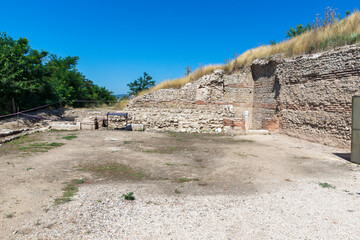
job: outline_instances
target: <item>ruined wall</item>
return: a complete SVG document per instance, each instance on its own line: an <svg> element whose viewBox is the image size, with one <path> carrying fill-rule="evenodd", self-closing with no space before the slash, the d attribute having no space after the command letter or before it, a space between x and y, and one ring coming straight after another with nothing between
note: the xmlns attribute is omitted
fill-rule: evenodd
<svg viewBox="0 0 360 240"><path fill-rule="evenodd" d="M351 106L352 96L360 94L360 45L355 45L340 48L336 50L317 54L311 54L285 59L276 56L266 60L255 60L249 68L244 68L238 74L224 75L223 71L219 70L196 81L188 84L183 89L164 89L136 98L130 102L128 110L131 114L133 123L143 123L148 128L176 131L199 132L212 132L217 131L242 133L249 129L264 129L324 144L342 147L349 147L351 135ZM249 118L244 118L244 111L248 112Z"/></svg>
<svg viewBox="0 0 360 240"><path fill-rule="evenodd" d="M249 127L250 121L245 121L243 114L243 110L252 111L253 83L249 70L247 69L238 74L228 75L224 75L223 70L217 70L213 74L205 76L194 82L186 84L182 89L164 89L147 94L131 100L126 110L130 115L130 123L142 123L148 128L159 130L190 132L228 132L232 131L243 132Z"/></svg>
<svg viewBox="0 0 360 240"><path fill-rule="evenodd" d="M252 75L254 83L253 113L252 120L252 129L266 129L275 132L279 129L279 118L278 113L277 102L279 94L279 85L278 80L275 73L277 68L278 62L274 60L267 61L263 60L255 60L251 66Z"/></svg>
<svg viewBox="0 0 360 240"><path fill-rule="evenodd" d="M335 146L349 147L351 136L351 106L352 96L356 95L360 95L360 50L359 46L354 46L350 47L345 47L334 51L310 55L306 55L284 60L278 65L275 76L279 79L280 84L279 107L281 110L281 132L296 137L312 141Z"/></svg>

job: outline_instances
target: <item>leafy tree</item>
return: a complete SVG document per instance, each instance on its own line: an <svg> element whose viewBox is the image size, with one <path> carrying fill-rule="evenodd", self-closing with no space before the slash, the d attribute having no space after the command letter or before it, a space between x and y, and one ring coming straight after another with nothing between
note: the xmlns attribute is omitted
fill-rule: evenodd
<svg viewBox="0 0 360 240"><path fill-rule="evenodd" d="M155 85L155 81L153 81L151 76L149 76L145 71L143 77L141 77L126 85L128 86L130 91L128 92L130 96L132 95L136 95L140 92L144 90L146 90L154 86Z"/></svg>
<svg viewBox="0 0 360 240"><path fill-rule="evenodd" d="M306 32L311 30L312 28L312 26L309 22L304 28L302 24L298 24L295 29L291 27L289 31L287 33L287 37L292 38L296 36L300 35Z"/></svg>
<svg viewBox="0 0 360 240"><path fill-rule="evenodd" d="M272 46L277 44L276 40L270 40L270 45Z"/></svg>
<svg viewBox="0 0 360 240"><path fill-rule="evenodd" d="M23 38L15 40L5 33L0 33L0 115L12 111L12 98L17 106L22 110L42 105L59 101L64 101L70 105L74 103L74 100L83 100L116 101L116 98L107 89L98 86L81 74L76 67L78 63L79 57L59 57L44 51L39 51L31 48L27 39Z"/></svg>
<svg viewBox="0 0 360 240"><path fill-rule="evenodd" d="M349 10L345 12L347 18L351 13L351 11Z"/></svg>

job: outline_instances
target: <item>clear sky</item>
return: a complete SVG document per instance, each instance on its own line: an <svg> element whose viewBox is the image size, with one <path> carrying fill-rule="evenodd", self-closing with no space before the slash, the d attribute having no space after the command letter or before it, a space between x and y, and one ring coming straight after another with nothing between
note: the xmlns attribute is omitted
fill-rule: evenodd
<svg viewBox="0 0 360 240"><path fill-rule="evenodd" d="M171 78L184 76L185 67L189 65L194 69L200 65L215 63L224 63L226 59L261 44L268 44L270 39L280 41L286 37L286 31L295 24L312 22L318 12L322 14L327 6L335 8L344 16L346 11L360 8L359 1L351 0L332 1L328 0L276 1L263 0L251 1L228 1L166 0L162 1L108 0L97 1L85 0L52 0L36 1L22 0L12 1L0 0L1 5L0 24L0 32L5 32L14 38L27 37L33 49L42 49L61 56L80 56L79 70L89 79L101 86L105 86L116 94L128 92L126 84L142 75L145 70L158 82Z"/></svg>

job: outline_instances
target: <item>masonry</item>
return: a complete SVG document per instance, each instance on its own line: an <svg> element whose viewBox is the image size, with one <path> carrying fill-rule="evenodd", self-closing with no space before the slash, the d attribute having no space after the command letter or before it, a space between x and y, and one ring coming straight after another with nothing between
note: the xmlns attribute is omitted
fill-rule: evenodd
<svg viewBox="0 0 360 240"><path fill-rule="evenodd" d="M186 84L182 89L163 89L137 97L129 102L127 110L130 114L130 122L144 124L147 129L163 130L167 131L245 133L249 130L265 129L271 132L278 132L307 140L338 147L349 147L351 135L351 104L352 96L360 94L360 45L354 45L323 53L304 55L291 58L274 57L266 60L255 60L250 67L240 69L235 73L227 75L221 70L216 70L213 74L205 76L194 82Z"/></svg>

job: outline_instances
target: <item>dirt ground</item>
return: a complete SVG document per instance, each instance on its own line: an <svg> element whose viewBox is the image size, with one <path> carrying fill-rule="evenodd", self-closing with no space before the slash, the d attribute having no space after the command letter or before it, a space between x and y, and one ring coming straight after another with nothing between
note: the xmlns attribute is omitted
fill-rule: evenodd
<svg viewBox="0 0 360 240"><path fill-rule="evenodd" d="M157 193L164 197L209 196L225 195L232 196L253 196L285 189L305 180L314 185L314 188L330 188L343 193L344 198L351 197L358 206L360 197L356 189L360 182L359 167L338 156L346 156L344 150L332 148L280 135L246 135L232 137L228 136L170 133L135 132L115 131L50 131L30 135L2 145L0 151L0 235L4 239L17 239L25 238L39 228L50 228L41 222L46 213L76 200L77 191L92 185L101 185L114 186L118 184L147 185L150 193L152 186L156 186ZM32 223L33 227L23 227L25 223Z"/></svg>

